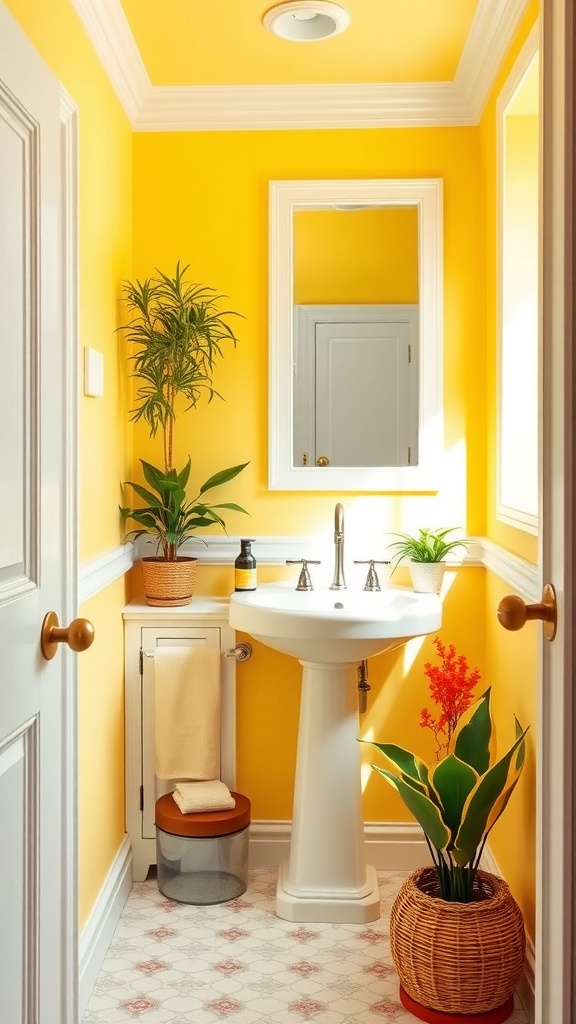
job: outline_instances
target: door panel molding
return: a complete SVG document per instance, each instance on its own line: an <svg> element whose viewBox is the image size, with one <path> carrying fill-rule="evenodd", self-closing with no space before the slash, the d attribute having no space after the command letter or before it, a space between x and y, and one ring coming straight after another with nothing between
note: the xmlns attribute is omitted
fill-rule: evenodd
<svg viewBox="0 0 576 1024"><path fill-rule="evenodd" d="M0 129L4 134L4 157L2 168L3 192L12 199L6 214L5 246L10 246L3 261L3 274L9 274L6 291L11 297L3 314L7 331L20 339L18 345L12 344L4 351L8 362L4 369L10 383L9 400L0 411L0 429L13 440L4 474L5 499L8 503L5 522L14 524L0 551L0 604L28 595L37 585L39 573L39 532L40 526L38 476L40 325L39 269L37 263L40 244L40 128L26 109L5 84L0 81ZM10 352L15 355L11 367Z"/></svg>

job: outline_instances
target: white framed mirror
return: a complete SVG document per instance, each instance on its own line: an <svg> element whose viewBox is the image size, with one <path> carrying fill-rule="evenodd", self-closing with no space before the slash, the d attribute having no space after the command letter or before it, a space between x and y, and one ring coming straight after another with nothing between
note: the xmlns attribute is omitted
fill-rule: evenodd
<svg viewBox="0 0 576 1024"><path fill-rule="evenodd" d="M361 491L437 491L443 442L442 297L443 292L442 179L358 179L270 181L269 488L274 490Z"/></svg>

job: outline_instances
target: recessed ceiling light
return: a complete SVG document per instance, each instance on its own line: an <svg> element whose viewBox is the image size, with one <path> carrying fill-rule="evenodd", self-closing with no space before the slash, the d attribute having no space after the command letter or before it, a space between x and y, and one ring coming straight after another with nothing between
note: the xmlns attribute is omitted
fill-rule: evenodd
<svg viewBox="0 0 576 1024"><path fill-rule="evenodd" d="M341 6L328 0L289 0L274 7L267 11L263 18L264 27L279 37L293 41L306 42L318 41L339 34L347 28L350 20L348 12Z"/></svg>

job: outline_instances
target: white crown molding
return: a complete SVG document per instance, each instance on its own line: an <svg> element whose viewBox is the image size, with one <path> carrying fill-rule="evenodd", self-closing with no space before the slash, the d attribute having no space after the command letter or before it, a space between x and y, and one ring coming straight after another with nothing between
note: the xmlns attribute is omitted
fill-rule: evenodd
<svg viewBox="0 0 576 1024"><path fill-rule="evenodd" d="M528 4L528 0L480 0L470 30L453 83L457 92L475 124L479 122L495 78Z"/></svg>
<svg viewBox="0 0 576 1024"><path fill-rule="evenodd" d="M148 101L150 94L154 88L151 83L122 7L119 0L71 0L90 40L133 127L136 123L141 109Z"/></svg>
<svg viewBox="0 0 576 1024"><path fill-rule="evenodd" d="M135 131L143 132L361 128L477 124L498 68L529 0L480 0L454 81L437 83L323 85L195 86L182 87L152 86L119 0L71 0Z"/></svg>
<svg viewBox="0 0 576 1024"><path fill-rule="evenodd" d="M471 115L452 83L366 84L334 85L155 87L133 125L135 131L150 132L165 131L326 129L391 127L472 124Z"/></svg>

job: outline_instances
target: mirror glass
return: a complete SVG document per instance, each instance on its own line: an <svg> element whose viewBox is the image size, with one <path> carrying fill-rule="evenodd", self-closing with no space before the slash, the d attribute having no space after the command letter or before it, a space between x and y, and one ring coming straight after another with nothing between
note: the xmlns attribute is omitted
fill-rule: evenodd
<svg viewBox="0 0 576 1024"><path fill-rule="evenodd" d="M436 468L442 445L441 347L441 182L437 179L414 180L298 181L270 182L270 440L269 479L271 489L320 490L435 490L438 485Z"/></svg>

